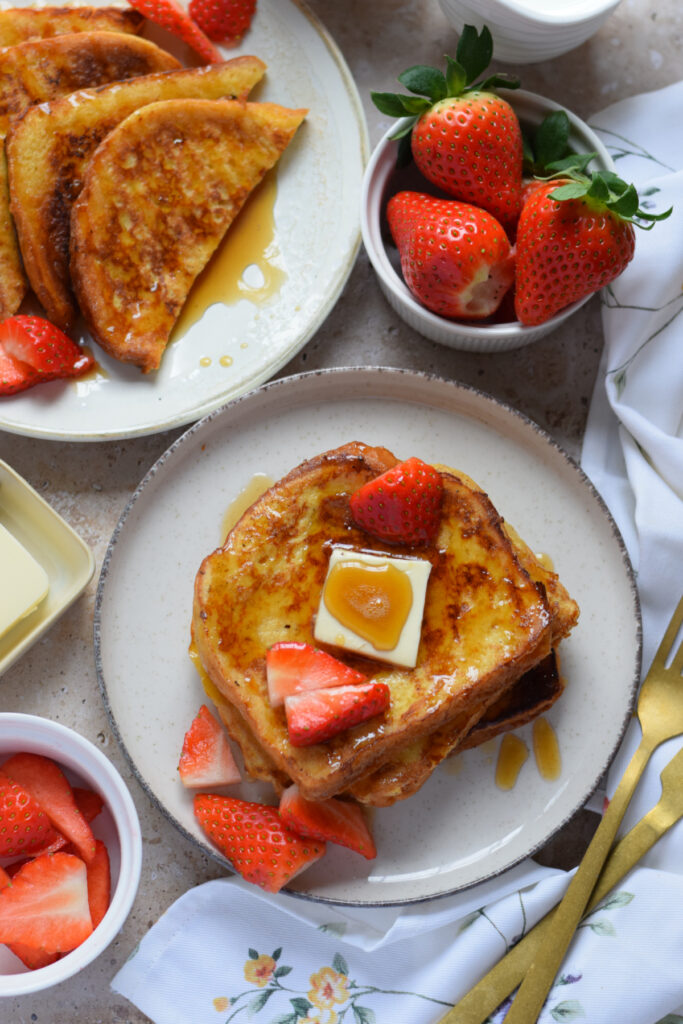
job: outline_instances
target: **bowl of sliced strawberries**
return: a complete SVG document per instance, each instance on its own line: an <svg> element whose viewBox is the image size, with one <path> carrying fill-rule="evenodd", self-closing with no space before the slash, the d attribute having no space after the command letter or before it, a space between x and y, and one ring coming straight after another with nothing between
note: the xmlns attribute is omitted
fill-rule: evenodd
<svg viewBox="0 0 683 1024"><path fill-rule="evenodd" d="M491 352L520 348L557 329L594 294L621 274L634 255L636 227L648 227L671 213L652 214L641 209L637 190L617 176L611 157L599 138L582 120L553 101L518 88L520 82L503 74L484 75L494 51L489 30L465 26L454 58L447 57L445 70L416 65L398 76L406 93L371 93L380 112L400 119L381 139L366 168L361 201L361 228L365 247L387 301L410 326L429 339L456 349Z"/></svg>
<svg viewBox="0 0 683 1024"><path fill-rule="evenodd" d="M0 713L0 997L14 997L48 988L76 974L98 956L117 935L130 910L139 884L142 854L140 826L132 799L114 765L92 744L71 729L50 720L25 714Z"/></svg>

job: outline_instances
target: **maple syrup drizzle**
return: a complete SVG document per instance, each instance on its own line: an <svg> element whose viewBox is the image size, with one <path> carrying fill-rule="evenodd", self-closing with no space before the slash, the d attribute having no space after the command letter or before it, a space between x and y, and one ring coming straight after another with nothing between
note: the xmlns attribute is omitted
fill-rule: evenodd
<svg viewBox="0 0 683 1024"><path fill-rule="evenodd" d="M378 564L368 564L360 559L340 561L331 569L326 581L323 595L324 603L331 614L343 625L372 644L376 650L393 650L398 643L413 602L412 585L407 574L390 563Z"/></svg>
<svg viewBox="0 0 683 1024"><path fill-rule="evenodd" d="M513 733L506 733L503 737L500 745L495 776L496 785L503 790L510 790L515 786L520 770L528 758L529 752L527 746L521 738Z"/></svg>
<svg viewBox="0 0 683 1024"><path fill-rule="evenodd" d="M545 718L541 717L534 720L532 734L534 754L538 770L541 777L548 781L552 781L558 778L561 772L561 756L556 734L551 724Z"/></svg>
<svg viewBox="0 0 683 1024"><path fill-rule="evenodd" d="M249 482L238 494L228 507L223 517L222 524L221 543L225 542L228 534L236 524L243 514L274 482L268 475L258 473L253 476Z"/></svg>
<svg viewBox="0 0 683 1024"><path fill-rule="evenodd" d="M275 174L268 174L250 196L206 267L195 281L172 332L171 341L181 337L196 323L210 306L217 303L231 305L244 298L261 305L278 292L287 276L279 263L280 251L277 239L273 212L277 191ZM245 278L245 270L252 267L258 268L259 285L250 285Z"/></svg>

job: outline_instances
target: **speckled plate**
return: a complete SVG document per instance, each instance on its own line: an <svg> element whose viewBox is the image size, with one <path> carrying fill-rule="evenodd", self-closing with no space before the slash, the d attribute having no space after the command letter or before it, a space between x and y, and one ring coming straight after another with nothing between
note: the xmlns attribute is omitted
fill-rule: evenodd
<svg viewBox="0 0 683 1024"><path fill-rule="evenodd" d="M187 653L194 578L202 558L220 544L226 513L258 472L274 480L308 457L352 440L390 447L400 458L413 455L460 468L484 486L495 504L536 550L550 555L562 579L581 606L580 623L561 649L566 691L548 715L558 737L563 768L556 782L543 781L531 755L510 792L495 786L495 749L479 747L441 766L416 796L372 815L379 856L372 863L338 846L292 882L291 892L312 899L358 905L402 904L453 893L495 876L534 852L584 804L612 759L628 719L640 666L640 621L636 591L621 538L606 508L578 466L534 424L482 393L438 378L398 370L356 368L324 371L279 380L237 400L190 428L156 463L134 494L110 542L99 582L95 618L96 667L114 729L142 786L187 838L221 861L194 822L191 796L179 783L176 767L185 730L205 697ZM249 799L273 798L255 784L244 784L239 791ZM520 732L530 747L530 730Z"/></svg>
<svg viewBox="0 0 683 1024"><path fill-rule="evenodd" d="M240 237L232 230L227 239L241 248L245 235L251 239L247 268L227 251L222 262L214 261L209 291L213 300L199 320L186 319L187 329L175 332L158 372L144 376L137 368L119 363L92 344L99 370L81 381L53 382L0 401L0 428L22 435L65 440L91 441L144 435L190 423L271 377L299 351L331 311L351 271L360 243L359 211L363 169L368 154L367 127L355 84L335 43L308 9L294 0L260 0L253 24L239 47L224 50L226 57L255 53L268 65L265 77L250 98L309 110L306 120L260 192L260 199L252 196L237 222L253 226ZM222 272L236 277L224 293L215 276ZM195 288L186 305L204 303ZM243 270L247 290L237 291L236 282ZM75 336L89 346L90 338L83 329ZM272 217L275 232L267 229ZM177 56L187 60L187 50Z"/></svg>

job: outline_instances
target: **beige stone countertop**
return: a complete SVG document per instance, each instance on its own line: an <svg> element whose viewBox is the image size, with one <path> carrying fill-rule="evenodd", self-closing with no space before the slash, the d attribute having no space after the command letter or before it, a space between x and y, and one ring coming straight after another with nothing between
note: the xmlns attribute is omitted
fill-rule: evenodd
<svg viewBox="0 0 683 1024"><path fill-rule="evenodd" d="M109 989L110 980L149 927L174 900L192 886L220 875L222 869L180 836L150 801L134 778L112 735L96 678L93 651L93 613L98 574L112 532L125 505L144 474L181 431L177 430L147 437L101 443L65 443L25 438L0 432L0 457L26 478L93 548L97 571L85 594L0 680L0 709L48 716L74 728L103 749L129 784L142 824L144 856L140 888L128 921L110 947L84 972L53 990L0 1003L0 1020L9 1024L95 1024L100 1021L139 1024L149 1019ZM422 370L475 386L518 408L542 426L575 457L578 453L602 345L599 297L592 298L567 324L536 344L508 353L488 356L454 351L423 340L404 324L384 301L362 249L342 296L325 323L281 375L341 365L383 365ZM577 50L553 61L535 65L493 67L520 75L523 87L554 99L586 119L618 99L663 87L680 78L683 43L683 8L678 0L623 0L597 34ZM457 40L435 0L310 0L309 5L337 42L357 83L368 121L371 145L377 142L390 123L371 105L369 90L395 91L399 71L415 63L442 64L444 53L454 54ZM551 846L545 856L554 863L570 862L590 827L581 815Z"/></svg>

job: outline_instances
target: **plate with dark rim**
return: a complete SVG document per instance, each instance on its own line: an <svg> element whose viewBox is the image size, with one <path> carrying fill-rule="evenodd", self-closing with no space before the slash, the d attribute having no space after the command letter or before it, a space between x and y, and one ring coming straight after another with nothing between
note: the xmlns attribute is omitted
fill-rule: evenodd
<svg viewBox="0 0 683 1024"><path fill-rule="evenodd" d="M539 850L589 798L612 759L631 714L640 669L641 631L637 591L624 543L607 508L581 469L547 434L521 414L480 391L432 376L398 369L361 367L307 373L269 383L210 414L183 434L150 469L124 511L109 544L99 580L95 614L95 649L98 677L114 731L142 787L188 840L228 867L194 822L191 794L180 785L176 768L184 734L205 695L188 653L194 579L203 557L221 544L227 514L253 489L255 475L275 481L306 458L353 440L388 447L400 458L417 455L425 461L455 466L482 485L497 508L535 550L551 556L556 570L581 609L579 624L560 648L565 691L547 715L558 740L562 764L559 777L547 782L530 755L511 790L501 790L495 783L496 750L490 743L443 763L416 795L370 815L379 853L373 861L331 844L325 857L293 880L287 891L297 896L332 903L373 906L414 903L455 893L497 876ZM277 801L262 784L246 782L231 791L248 799ZM531 750L530 726L519 733Z"/></svg>

